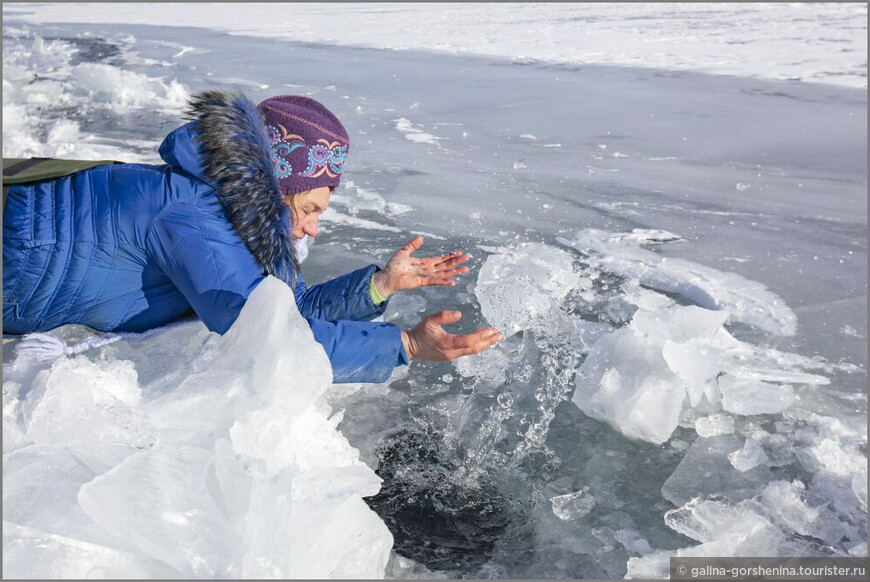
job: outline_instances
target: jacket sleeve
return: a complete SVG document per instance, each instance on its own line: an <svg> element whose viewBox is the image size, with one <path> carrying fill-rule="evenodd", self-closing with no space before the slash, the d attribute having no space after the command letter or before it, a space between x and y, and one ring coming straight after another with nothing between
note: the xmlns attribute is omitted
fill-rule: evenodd
<svg viewBox="0 0 870 582"><path fill-rule="evenodd" d="M409 361L402 342L400 329L395 324L348 321L346 320L333 322L306 317L316 340L322 345L333 366L333 383L378 383L387 381L395 367L403 364L408 365Z"/></svg>
<svg viewBox="0 0 870 582"><path fill-rule="evenodd" d="M182 293L209 330L222 334L228 330L237 318L248 296L265 277L264 271L234 232L221 232L220 225L208 225L208 216L196 216L199 211L193 204L177 204L173 211L164 213L153 223L148 236L149 251L162 270ZM332 364L334 383L361 382L382 382L388 379L394 367L409 363L398 327L392 324L346 321L328 321L313 317L306 317L316 340L322 345Z"/></svg>
<svg viewBox="0 0 870 582"><path fill-rule="evenodd" d="M375 273L381 270L377 265L373 265L354 271L317 285L307 288L301 274L297 274L298 281L294 291L299 309L303 316L329 320L369 321L383 314L390 298L378 305L374 304L369 289L370 280Z"/></svg>

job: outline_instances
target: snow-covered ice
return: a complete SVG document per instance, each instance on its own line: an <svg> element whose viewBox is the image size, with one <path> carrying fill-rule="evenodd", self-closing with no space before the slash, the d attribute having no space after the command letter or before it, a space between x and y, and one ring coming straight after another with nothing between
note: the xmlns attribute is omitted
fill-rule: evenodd
<svg viewBox="0 0 870 582"><path fill-rule="evenodd" d="M464 312L455 333L493 325L508 337L479 356L398 369L386 386L330 385L329 368L283 288L266 285L230 334L218 339L197 323L181 325L149 340L119 341L47 364L16 353L17 339L3 339L4 576L41 577L215 577L580 578L667 577L670 555L867 555L867 205L866 4L680 4L342 5L340 12L313 5L223 4L205 14L198 4L85 6L53 4L4 4L4 155L109 158L158 164L157 144L177 124L187 96L210 87L242 90L255 101L284 91L308 95L325 102L347 125L353 144L343 185L336 191L302 270L310 284L388 257L417 233L426 236L421 257L466 249L471 270L455 288L426 288L393 297L383 319L407 328L442 308ZM68 326L52 332L69 344L96 335L84 328Z"/></svg>
<svg viewBox="0 0 870 582"><path fill-rule="evenodd" d="M861 61L861 51L866 52L866 4L805 5L800 3L762 3L745 6L716 3L676 3L653 5L625 3L519 4L501 7L463 3L446 5L382 4L345 4L338 10L326 10L314 3L300 3L277 10L266 4L231 5L204 13L197 5L171 4L161 9L160 24L187 27L206 27L232 33L306 42L362 46L394 50L421 50L506 57L519 65L533 65L540 61L573 64L613 64L677 70L701 70L720 74L753 75L776 79L797 79L867 88L866 61ZM115 5L38 5L8 9L9 13L37 22L155 24L155 14L146 4L127 3ZM583 34L577 34L578 21L583 24Z"/></svg>

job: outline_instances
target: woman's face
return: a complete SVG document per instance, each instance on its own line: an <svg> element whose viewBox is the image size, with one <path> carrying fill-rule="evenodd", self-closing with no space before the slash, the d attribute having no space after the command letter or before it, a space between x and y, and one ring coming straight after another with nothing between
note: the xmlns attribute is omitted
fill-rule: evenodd
<svg viewBox="0 0 870 582"><path fill-rule="evenodd" d="M284 199L294 214L295 219L292 234L294 240L300 240L305 235L317 237L319 215L327 209L332 191L328 186L284 196Z"/></svg>

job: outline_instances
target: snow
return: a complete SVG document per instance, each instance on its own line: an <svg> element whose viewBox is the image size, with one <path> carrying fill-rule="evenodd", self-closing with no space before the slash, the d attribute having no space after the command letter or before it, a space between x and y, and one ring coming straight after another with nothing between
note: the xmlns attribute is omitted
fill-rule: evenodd
<svg viewBox="0 0 870 582"><path fill-rule="evenodd" d="M425 132L414 124L408 119L404 117L394 120L396 130L403 134L406 139L415 143L420 143L434 145L438 145L438 141L443 138L436 137L432 134Z"/></svg>
<svg viewBox="0 0 870 582"><path fill-rule="evenodd" d="M162 8L158 18L149 4L104 5L74 4L30 4L27 8L5 7L3 12L34 22L145 24L208 28L232 33L303 42L351 45L393 50L420 50L493 56L511 59L518 66L529 66L541 61L580 65L592 63L680 70L699 70L728 75L750 75L775 79L796 79L866 88L866 4L805 5L800 3L762 3L743 7L727 4L567 4L519 4L499 7L460 3L447 6L403 4L344 4L340 10L326 10L307 2L277 9L266 3L227 4L205 13L195 4L174 4Z"/></svg>
<svg viewBox="0 0 870 582"><path fill-rule="evenodd" d="M311 95L333 109L353 136L346 176L332 199L302 270L309 285L388 258L417 233L427 237L420 257L467 250L470 270L454 288L425 288L392 296L383 319L407 328L442 308L463 311L454 334L494 325L508 337L478 356L398 369L386 385L330 385L329 367L292 310L285 290L270 289L232 337L216 338L195 322L169 330L152 340L120 341L46 363L15 352L19 340L3 338L4 576L213 577L581 578L666 577L670 555L867 555L866 6L862 4L696 5L343 5L340 12L313 5L223 5L205 14L199 5L108 4L91 11L70 5L4 5L4 155L110 158L159 164L157 145L179 123L186 96L207 88L240 89L255 101L283 91ZM51 332L70 345L99 335L74 324Z"/></svg>
<svg viewBox="0 0 870 582"><path fill-rule="evenodd" d="M4 157L48 157L104 159L116 159L133 162L154 160L154 153L136 155L130 151L130 143L154 150L159 143L144 142L135 137L126 144L115 145L90 133L82 133L79 122L61 118L46 128L45 119L69 110L78 108L104 115L108 112L148 109L173 114L181 113L189 95L188 89L176 79L167 80L124 69L116 64L77 62L76 55L79 51L75 44L64 40L46 41L43 37L21 30L15 34L16 42L4 44L3 61L3 107L4 111L3 150ZM108 46L122 46L131 39L122 39ZM48 134L40 140L38 133Z"/></svg>

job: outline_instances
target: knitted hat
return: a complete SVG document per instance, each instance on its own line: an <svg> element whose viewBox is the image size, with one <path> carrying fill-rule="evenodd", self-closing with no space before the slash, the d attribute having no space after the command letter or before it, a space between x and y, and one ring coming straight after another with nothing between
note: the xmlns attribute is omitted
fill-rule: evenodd
<svg viewBox="0 0 870 582"><path fill-rule="evenodd" d="M271 160L283 194L290 194L320 187L338 187L349 150L349 138L346 130L336 116L320 103L308 97L293 95L282 95L267 99L259 104L258 108L265 118L267 132L271 143Z"/></svg>

